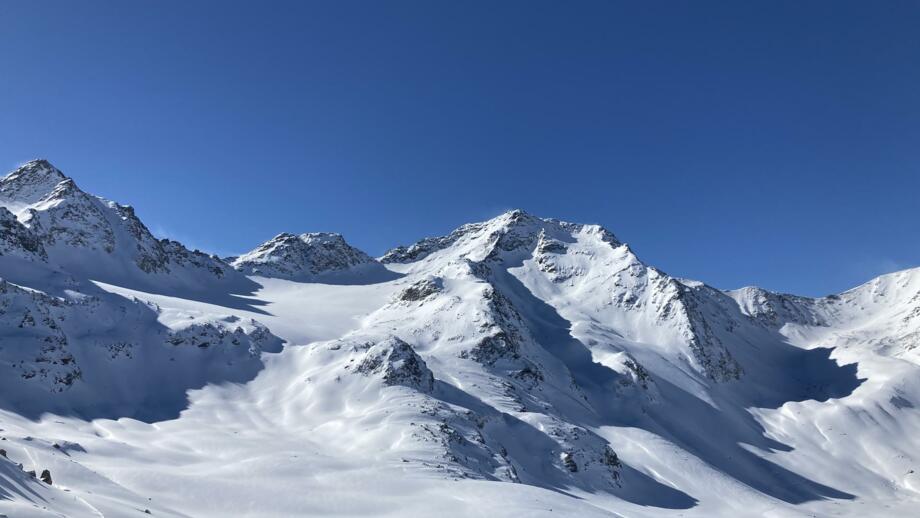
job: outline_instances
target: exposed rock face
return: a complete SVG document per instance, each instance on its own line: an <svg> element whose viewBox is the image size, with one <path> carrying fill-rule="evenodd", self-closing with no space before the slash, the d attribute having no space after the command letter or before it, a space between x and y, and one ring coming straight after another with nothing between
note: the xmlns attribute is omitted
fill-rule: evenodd
<svg viewBox="0 0 920 518"><path fill-rule="evenodd" d="M436 278L425 278L414 283L402 291L397 297L398 300L405 302L416 302L421 301L432 295L436 294L442 290L442 283L440 279Z"/></svg>
<svg viewBox="0 0 920 518"><path fill-rule="evenodd" d="M202 368L212 360L223 366L235 363L246 371L261 364L261 351L276 352L280 350L280 340L259 323L251 320L244 322L236 316L222 319L187 319L170 329L156 323L157 310L138 302L96 291L91 295L70 291L62 296L53 296L0 279L0 335L0 374L9 379L11 375L50 393L63 393L81 385L93 386L100 382L109 383L111 379L96 379L104 374L97 370L101 361L123 376L131 372L140 386L140 378L158 375L154 369L145 372L147 367L158 361L166 362L175 355L175 349L193 349L212 358L199 357L200 366L188 366L193 370ZM96 366L96 377L87 376L83 368L84 362ZM170 380L163 379L160 388L164 389ZM149 397L139 392L137 398Z"/></svg>
<svg viewBox="0 0 920 518"><path fill-rule="evenodd" d="M822 317L814 299L792 295L776 293L755 287L747 287L728 292L738 303L744 313L771 327L777 327L789 323L793 323L802 325L823 326L828 325Z"/></svg>
<svg viewBox="0 0 920 518"><path fill-rule="evenodd" d="M410 246L400 246L390 250L381 257L381 262L386 263L407 263L425 258L432 253L446 248L464 237L482 230L485 224L481 223L464 225L447 236L441 237L433 237L425 238L418 242Z"/></svg>
<svg viewBox="0 0 920 518"><path fill-rule="evenodd" d="M381 376L386 385L402 385L426 392L433 390L434 378L432 373L424 362L409 344L395 337L391 337L373 346L367 351L365 359L358 365L357 372L365 374L376 374Z"/></svg>
<svg viewBox="0 0 920 518"><path fill-rule="evenodd" d="M228 350L235 350L238 357L242 358L249 357L257 359L262 351L276 352L280 350L280 341L262 324L250 318L247 323L236 317L228 317L221 320L212 321L194 322L185 327L177 327L169 330L166 342L175 347L195 347L199 349L207 349L212 348Z"/></svg>
<svg viewBox="0 0 920 518"><path fill-rule="evenodd" d="M33 233L29 228L20 223L14 214L4 207L0 207L0 255L16 257L33 261L47 261L47 253L40 238Z"/></svg>
<svg viewBox="0 0 920 518"><path fill-rule="evenodd" d="M0 202L5 206L12 204L15 208L11 211L18 212L24 209L29 205L39 202L59 184L68 178L46 160L32 160L7 175L0 183Z"/></svg>
<svg viewBox="0 0 920 518"><path fill-rule="evenodd" d="M462 353L463 357L469 357L482 364L491 366L502 360L506 363L510 362L515 364L520 363L522 348L522 344L526 339L524 335L526 326L521 317L506 298L493 288L486 288L483 293L483 297L487 304L487 310L480 328L484 336L478 340L470 351ZM528 369L528 365L522 363L521 368ZM539 369L532 369L537 374Z"/></svg>
<svg viewBox="0 0 920 518"><path fill-rule="evenodd" d="M236 258L232 264L238 270L248 275L256 275L294 280L311 280L328 273L344 272L357 267L379 265L375 260L360 250L349 245L340 234L330 233L306 233L298 235L282 233L250 252Z"/></svg>
<svg viewBox="0 0 920 518"><path fill-rule="evenodd" d="M50 392L62 392L69 388L82 377L82 372L70 349L68 337L60 324L66 319L68 302L41 292L21 287L0 279L0 328L5 330L0 337L0 356L4 367L23 380L44 385Z"/></svg>

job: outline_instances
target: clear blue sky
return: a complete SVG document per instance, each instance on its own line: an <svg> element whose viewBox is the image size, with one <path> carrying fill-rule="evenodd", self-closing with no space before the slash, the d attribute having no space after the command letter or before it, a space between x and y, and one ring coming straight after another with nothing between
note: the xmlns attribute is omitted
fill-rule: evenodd
<svg viewBox="0 0 920 518"><path fill-rule="evenodd" d="M30 158L47 157L88 191L132 205L155 232L222 255L244 251L282 231L337 231L372 254L518 207L541 216L603 224L634 247L641 258L675 275L697 278L726 289L754 283L773 289L814 295L843 290L880 273L920 265L920 3L911 1L615 2L328 1L324 2L90 2L21 0L0 2L0 164L7 170Z"/></svg>

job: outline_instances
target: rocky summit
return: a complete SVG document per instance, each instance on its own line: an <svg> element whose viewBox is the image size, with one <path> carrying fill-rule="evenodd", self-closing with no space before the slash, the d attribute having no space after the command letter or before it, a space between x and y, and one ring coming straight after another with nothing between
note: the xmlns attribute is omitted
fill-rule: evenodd
<svg viewBox="0 0 920 518"><path fill-rule="evenodd" d="M281 278L291 280L305 280L319 278L326 274L342 273L351 270L375 265L378 263L365 253L349 245L339 233L305 233L298 235L282 233L251 251L234 259L231 264L236 269L247 274Z"/></svg>

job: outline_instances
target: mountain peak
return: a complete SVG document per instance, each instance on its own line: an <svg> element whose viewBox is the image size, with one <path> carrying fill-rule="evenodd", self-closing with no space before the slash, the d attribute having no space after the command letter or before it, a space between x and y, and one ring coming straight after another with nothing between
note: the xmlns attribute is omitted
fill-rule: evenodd
<svg viewBox="0 0 920 518"><path fill-rule="evenodd" d="M7 202L3 205L12 206L11 210L16 213L21 206L35 203L54 190L61 182L69 180L74 187L73 181L66 176L45 159L38 159L27 162L0 180L0 203Z"/></svg>
<svg viewBox="0 0 920 518"><path fill-rule="evenodd" d="M157 240L135 214L133 208L104 199L81 190L76 183L45 159L27 162L0 180L0 207L6 210L0 215L2 230L11 235L3 237L8 250L15 250L25 258L40 259L75 276L149 287L147 274L188 276L175 283L185 289L193 285L200 286L223 278L227 265L201 254L195 253L176 243ZM233 272L236 279L248 285L243 277ZM161 279L156 284L157 289L166 289Z"/></svg>
<svg viewBox="0 0 920 518"><path fill-rule="evenodd" d="M508 252L534 246L540 241L556 239L571 240L575 233L585 232L597 235L603 241L612 246L620 246L620 242L613 233L598 225L588 225L572 223L548 218L540 218L520 209L514 209L505 212L487 221L463 225L446 236L425 238L410 246L399 246L387 252L380 260L385 263L408 263L423 259L435 252L457 245L461 248L456 252L460 255L478 257L483 254L490 255L500 250Z"/></svg>
<svg viewBox="0 0 920 518"><path fill-rule="evenodd" d="M520 208L516 208L504 212L500 215L493 219L499 219L501 218L514 220L528 217L533 218L534 216L530 214L526 211Z"/></svg>
<svg viewBox="0 0 920 518"><path fill-rule="evenodd" d="M302 241L312 241L333 243L342 244L346 243L343 236L339 233L327 232L313 232L311 233L303 233L296 237Z"/></svg>
<svg viewBox="0 0 920 518"><path fill-rule="evenodd" d="M64 175L46 159L33 159L24 163L14 171L7 176L11 176L18 173L23 174L34 174L35 172L46 171L50 171L55 173L63 179Z"/></svg>
<svg viewBox="0 0 920 518"><path fill-rule="evenodd" d="M480 225L491 226L493 225L508 226L531 222L534 223L538 223L542 221L542 219L527 212L521 209L513 209L504 212L494 218L478 224L475 223L470 225Z"/></svg>
<svg viewBox="0 0 920 518"><path fill-rule="evenodd" d="M322 274L345 271L359 266L377 264L375 260L362 251L348 244L342 235L337 233L319 232L296 235L289 233L281 233L250 252L242 255L235 259L232 264L236 269L250 275L259 275L297 280L306 280Z"/></svg>
<svg viewBox="0 0 920 518"><path fill-rule="evenodd" d="M62 172L45 159L35 159L25 163L10 173L0 181L4 183L16 181L28 182L45 181L50 181L59 182L67 178Z"/></svg>

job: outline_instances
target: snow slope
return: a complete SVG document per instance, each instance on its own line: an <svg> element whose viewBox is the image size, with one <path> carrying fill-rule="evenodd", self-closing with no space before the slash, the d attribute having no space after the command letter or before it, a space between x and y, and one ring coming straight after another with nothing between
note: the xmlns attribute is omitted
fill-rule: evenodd
<svg viewBox="0 0 920 518"><path fill-rule="evenodd" d="M12 516L170 516L444 515L711 516L905 516L920 512L916 458L920 445L920 269L890 274L836 296L813 299L747 288L727 292L672 276L642 262L628 245L600 226L565 223L516 211L371 258L335 234L282 234L229 263L153 237L129 208L87 194L47 162L35 160L0 181L0 446L0 512ZM27 471L47 469L55 479L51 486L33 478Z"/></svg>

